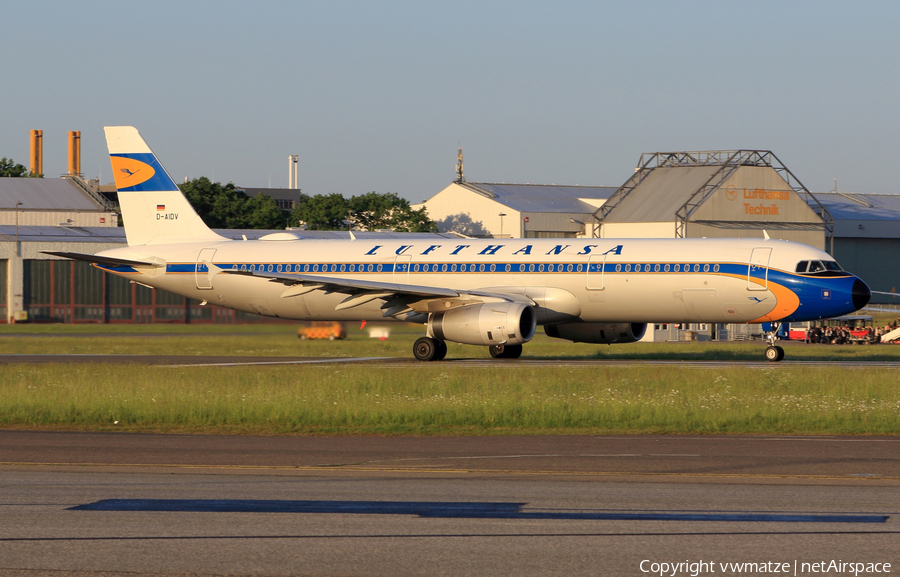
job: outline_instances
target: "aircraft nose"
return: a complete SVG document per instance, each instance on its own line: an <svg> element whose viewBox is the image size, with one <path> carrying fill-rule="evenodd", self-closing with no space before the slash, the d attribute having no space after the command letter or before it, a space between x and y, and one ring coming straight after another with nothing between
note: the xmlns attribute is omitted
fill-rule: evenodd
<svg viewBox="0 0 900 577"><path fill-rule="evenodd" d="M852 289L852 298L855 309L857 310L861 309L867 305L871 298L871 292L869 288L862 280L857 278L854 283Z"/></svg>

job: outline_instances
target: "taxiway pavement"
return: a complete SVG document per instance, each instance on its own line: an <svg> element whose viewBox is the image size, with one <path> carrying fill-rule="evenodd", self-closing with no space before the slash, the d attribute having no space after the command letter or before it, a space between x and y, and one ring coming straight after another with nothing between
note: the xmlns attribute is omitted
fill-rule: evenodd
<svg viewBox="0 0 900 577"><path fill-rule="evenodd" d="M887 563L900 570L900 439L847 437L568 436L548 437L243 437L2 431L0 435L0 574L36 576L78 571L83 575L190 574L267 575L642 575L641 562L790 563L829 561Z"/></svg>

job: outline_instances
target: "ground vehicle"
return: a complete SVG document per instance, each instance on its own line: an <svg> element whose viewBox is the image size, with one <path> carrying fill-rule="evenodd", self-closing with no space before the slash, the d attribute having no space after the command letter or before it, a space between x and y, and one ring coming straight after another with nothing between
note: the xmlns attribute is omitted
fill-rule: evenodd
<svg viewBox="0 0 900 577"><path fill-rule="evenodd" d="M346 332L343 325L339 322L315 321L298 329L298 336L301 340L312 339L319 339L338 340L346 338Z"/></svg>

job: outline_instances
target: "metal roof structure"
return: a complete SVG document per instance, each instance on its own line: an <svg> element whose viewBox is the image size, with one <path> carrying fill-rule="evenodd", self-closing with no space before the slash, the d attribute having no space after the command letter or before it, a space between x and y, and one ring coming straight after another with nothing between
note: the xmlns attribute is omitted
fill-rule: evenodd
<svg viewBox="0 0 900 577"><path fill-rule="evenodd" d="M45 226L28 226L0 225L0 241L15 242L18 230L18 239L23 242L69 243L74 242L126 244L125 232L123 227L87 227Z"/></svg>
<svg viewBox="0 0 900 577"><path fill-rule="evenodd" d="M596 206L588 203L581 199L605 201L616 191L617 187L568 185L508 184L504 183L481 183L462 181L459 185L493 200L497 203L519 212L549 212L593 214L596 210Z"/></svg>
<svg viewBox="0 0 900 577"><path fill-rule="evenodd" d="M819 202L824 205L836 220L884 220L895 221L900 220L900 194L863 194L836 192L821 193L817 192L815 195Z"/></svg>
<svg viewBox="0 0 900 577"><path fill-rule="evenodd" d="M16 210L16 203L22 203L18 208L23 210L82 211L106 211L107 209L93 199L71 179L21 178L0 178L0 210L9 209Z"/></svg>
<svg viewBox="0 0 900 577"><path fill-rule="evenodd" d="M684 237L686 224L691 221L696 210L717 191L742 167L763 167L773 169L794 192L802 198L822 220L829 239L833 236L833 218L829 212L770 150L723 150L690 152L659 152L642 154L634 174L594 214L594 236L599 236L603 222L656 222L675 221L676 237ZM640 194L633 193L640 188Z"/></svg>

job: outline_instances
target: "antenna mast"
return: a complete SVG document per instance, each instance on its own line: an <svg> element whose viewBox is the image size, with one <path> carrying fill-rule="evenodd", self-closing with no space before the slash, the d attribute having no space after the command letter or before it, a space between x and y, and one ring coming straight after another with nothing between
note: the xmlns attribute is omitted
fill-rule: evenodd
<svg viewBox="0 0 900 577"><path fill-rule="evenodd" d="M458 150L456 170L457 179L456 182L460 183L464 182L463 161L463 152L461 147L459 147Z"/></svg>

